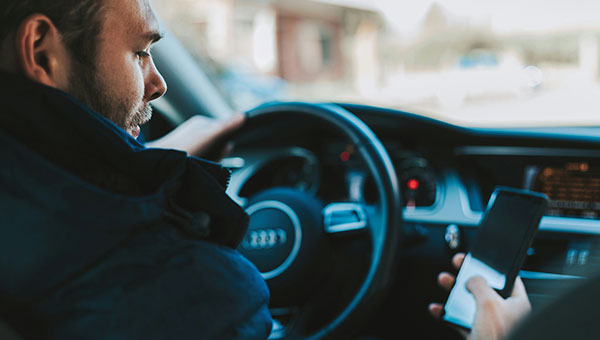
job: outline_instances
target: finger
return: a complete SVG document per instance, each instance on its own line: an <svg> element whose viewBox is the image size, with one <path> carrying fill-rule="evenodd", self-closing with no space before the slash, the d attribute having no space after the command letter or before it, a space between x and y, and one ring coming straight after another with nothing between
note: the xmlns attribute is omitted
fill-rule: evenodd
<svg viewBox="0 0 600 340"><path fill-rule="evenodd" d="M220 160L226 157L234 151L235 145L234 143L230 141L231 142L227 142L221 151L221 153L218 159L219 160Z"/></svg>
<svg viewBox="0 0 600 340"><path fill-rule="evenodd" d="M446 290L449 291L451 290L455 283L455 276L451 274L446 272L441 272L438 276L437 280L439 285Z"/></svg>
<svg viewBox="0 0 600 340"><path fill-rule="evenodd" d="M512 293L508 300L510 304L513 311L513 315L517 316L521 316L525 315L531 311L532 307L524 285L520 277L517 277L514 284Z"/></svg>
<svg viewBox="0 0 600 340"><path fill-rule="evenodd" d="M480 276L474 276L467 281L466 287L469 292L473 295L475 299L478 304L491 299L496 299L499 297L498 293L489 286L485 280L485 279Z"/></svg>
<svg viewBox="0 0 600 340"><path fill-rule="evenodd" d="M470 332L462 328L456 327L455 328L461 336L465 339L469 340L471 339Z"/></svg>
<svg viewBox="0 0 600 340"><path fill-rule="evenodd" d="M244 114L238 113L240 114L237 114L225 121L225 124L223 124L223 131L233 131L238 129L244 124L246 117Z"/></svg>
<svg viewBox="0 0 600 340"><path fill-rule="evenodd" d="M463 253L457 253L452 259L452 263L455 268L458 269L459 269L463 262L465 257L465 254Z"/></svg>
<svg viewBox="0 0 600 340"><path fill-rule="evenodd" d="M441 304L435 303L430 303L428 307L429 312L433 317L438 319L442 317L443 313L443 307Z"/></svg>
<svg viewBox="0 0 600 340"><path fill-rule="evenodd" d="M430 314L431 315L435 318L437 319L441 319L443 317L444 313L444 307L442 304L436 303L430 303L428 306L428 310ZM468 339L470 334L466 331L463 329L456 327L455 329L466 339Z"/></svg>
<svg viewBox="0 0 600 340"><path fill-rule="evenodd" d="M218 119L197 116L193 117L195 126L198 131L202 131L205 136L207 141L204 143L209 144L217 142L215 139L218 137L221 137L240 128L243 124L245 120L245 115L241 114L237 114L229 118L216 120Z"/></svg>
<svg viewBox="0 0 600 340"><path fill-rule="evenodd" d="M208 129L210 134L209 144L218 143L229 138L229 134L237 130L242 126L245 121L245 115L241 114L237 114L230 119L225 120L221 120L217 122L212 122L213 127Z"/></svg>
<svg viewBox="0 0 600 340"><path fill-rule="evenodd" d="M517 276L517 277L514 284L512 294L511 292L511 297L520 297L527 296L527 293L524 285L523 282L519 276Z"/></svg>
<svg viewBox="0 0 600 340"><path fill-rule="evenodd" d="M236 115L227 120L214 121L206 125L205 132L205 136L203 142L198 149L198 154L201 154L205 158L215 161L218 161L230 154L233 150L233 143L227 140L231 138L231 134L240 128L245 121L245 114L237 114Z"/></svg>

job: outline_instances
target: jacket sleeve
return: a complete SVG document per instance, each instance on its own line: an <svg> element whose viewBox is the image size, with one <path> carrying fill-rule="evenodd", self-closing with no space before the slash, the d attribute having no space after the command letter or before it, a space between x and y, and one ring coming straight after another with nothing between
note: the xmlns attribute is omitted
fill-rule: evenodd
<svg viewBox="0 0 600 340"><path fill-rule="evenodd" d="M114 253L95 268L58 291L39 306L38 317L48 321L44 336L51 339L130 339L134 338L153 339L265 339L270 335L272 320L268 309L269 292L265 282L253 265L235 250L203 241L184 239L170 228L139 235L125 247Z"/></svg>
<svg viewBox="0 0 600 340"><path fill-rule="evenodd" d="M0 317L0 339L9 340L24 340L24 339L2 319Z"/></svg>

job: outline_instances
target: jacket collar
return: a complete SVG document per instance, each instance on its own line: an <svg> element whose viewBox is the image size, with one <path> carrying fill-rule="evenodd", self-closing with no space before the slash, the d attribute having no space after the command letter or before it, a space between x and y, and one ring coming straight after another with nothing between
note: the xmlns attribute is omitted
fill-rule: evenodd
<svg viewBox="0 0 600 340"><path fill-rule="evenodd" d="M193 224L199 213L210 216L211 224L210 232L198 235L235 248L240 241L246 230L247 216L224 192L229 176L229 171L214 163L187 156L183 151L147 149L123 130L99 114L93 111L71 96L59 90L39 84L19 75L0 73L0 101L4 105L0 112L0 132L7 135L50 162L91 184L119 195L140 196L163 195L165 200L172 203L172 207L165 210L168 215L181 215L184 223Z"/></svg>

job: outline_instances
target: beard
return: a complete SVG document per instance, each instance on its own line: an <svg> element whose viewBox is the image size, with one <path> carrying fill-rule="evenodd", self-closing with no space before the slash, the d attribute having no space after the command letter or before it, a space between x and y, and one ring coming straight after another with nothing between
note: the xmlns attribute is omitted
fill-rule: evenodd
<svg viewBox="0 0 600 340"><path fill-rule="evenodd" d="M129 98L121 93L113 90L94 67L76 62L69 76L69 81L70 87L67 92L78 99L92 110L108 119L121 128L131 134L139 126L149 121L152 116L152 109L148 103L141 103L134 98Z"/></svg>

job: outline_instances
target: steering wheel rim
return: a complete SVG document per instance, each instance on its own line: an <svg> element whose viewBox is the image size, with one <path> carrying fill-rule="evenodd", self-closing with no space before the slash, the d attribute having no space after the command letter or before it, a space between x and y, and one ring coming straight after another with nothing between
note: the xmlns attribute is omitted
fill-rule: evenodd
<svg viewBox="0 0 600 340"><path fill-rule="evenodd" d="M325 121L338 130L352 143L363 158L374 180L379 196L379 203L381 214L380 225L369 225L369 230L371 234L372 250L368 271L360 287L351 300L336 317L314 333L306 336L301 334L301 338L313 340L331 338L337 338L363 321L365 315L377 305L392 281L392 277L396 272L396 264L402 230L402 200L397 178L392 162L383 145L367 125L354 115L336 104L314 104L295 102L287 103L269 103L247 112L247 125L256 120L273 117L281 117L286 114L303 115ZM291 338L298 338L296 334Z"/></svg>

